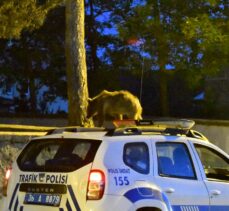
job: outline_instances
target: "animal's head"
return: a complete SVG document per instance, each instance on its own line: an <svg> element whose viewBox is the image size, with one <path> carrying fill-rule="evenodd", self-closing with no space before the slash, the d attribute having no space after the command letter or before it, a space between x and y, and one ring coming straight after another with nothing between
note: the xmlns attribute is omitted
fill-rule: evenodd
<svg viewBox="0 0 229 211"><path fill-rule="evenodd" d="M97 113L96 103L95 100L94 100L90 98L88 100L87 114L87 118L90 118L96 115Z"/></svg>

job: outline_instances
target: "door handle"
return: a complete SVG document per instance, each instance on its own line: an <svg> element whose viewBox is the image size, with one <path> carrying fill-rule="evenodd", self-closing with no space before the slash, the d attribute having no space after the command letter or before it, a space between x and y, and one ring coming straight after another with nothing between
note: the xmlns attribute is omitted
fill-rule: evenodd
<svg viewBox="0 0 229 211"><path fill-rule="evenodd" d="M174 193L175 191L175 189L171 188L166 188L164 191L164 192L169 193Z"/></svg>
<svg viewBox="0 0 229 211"><path fill-rule="evenodd" d="M212 196L217 196L221 194L221 191L219 190L212 190L211 193Z"/></svg>

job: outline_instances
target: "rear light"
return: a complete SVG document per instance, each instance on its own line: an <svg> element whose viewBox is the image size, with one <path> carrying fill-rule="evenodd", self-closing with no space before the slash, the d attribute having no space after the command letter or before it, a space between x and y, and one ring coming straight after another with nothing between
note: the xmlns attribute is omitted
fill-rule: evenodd
<svg viewBox="0 0 229 211"><path fill-rule="evenodd" d="M7 170L6 168L5 178L4 176L3 183L3 195L6 196L7 196L7 192L8 182L11 175L12 169L13 168L8 168Z"/></svg>
<svg viewBox="0 0 229 211"><path fill-rule="evenodd" d="M98 200L102 198L104 192L105 186L105 177L104 173L100 170L91 170L89 176L88 186L87 193L87 199L90 200Z"/></svg>

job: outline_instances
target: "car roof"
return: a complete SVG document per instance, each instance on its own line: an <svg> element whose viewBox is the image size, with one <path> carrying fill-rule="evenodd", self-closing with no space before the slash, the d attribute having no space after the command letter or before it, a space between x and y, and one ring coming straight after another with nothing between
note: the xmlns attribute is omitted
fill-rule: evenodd
<svg viewBox="0 0 229 211"><path fill-rule="evenodd" d="M58 139L62 138L69 139L82 139L99 140L103 140L104 137L107 132L105 131L99 131L97 132L65 132L53 134L48 135L40 137L35 138L35 140L50 139Z"/></svg>
<svg viewBox="0 0 229 211"><path fill-rule="evenodd" d="M197 131L191 129L195 123L193 120L181 119L160 119L158 120L143 120L139 121L131 120L118 121L114 122L114 127L109 128L97 127L93 127L89 128L76 126L56 128L49 131L46 136L35 139L64 138L71 138L90 139L101 140L108 139L104 137L116 137L116 141L118 136L141 136L141 137L145 135L150 136L158 135L163 136L170 136L178 137L182 136L192 138L196 139L194 140L208 141L206 137L202 134Z"/></svg>

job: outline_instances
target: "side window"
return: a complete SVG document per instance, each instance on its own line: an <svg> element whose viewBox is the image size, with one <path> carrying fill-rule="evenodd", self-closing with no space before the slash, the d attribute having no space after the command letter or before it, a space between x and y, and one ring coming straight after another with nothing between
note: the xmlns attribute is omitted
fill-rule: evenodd
<svg viewBox="0 0 229 211"><path fill-rule="evenodd" d="M213 149L202 145L196 144L194 145L196 149L203 166L206 176L209 180L213 180L217 179L220 180L224 180L228 181L229 179L229 160L225 156Z"/></svg>
<svg viewBox="0 0 229 211"><path fill-rule="evenodd" d="M190 154L186 145L182 143L181 143L162 142L164 143L157 143L156 146L158 162L158 172L160 176L175 177L179 178L192 179L196 179L196 175L194 169Z"/></svg>
<svg viewBox="0 0 229 211"><path fill-rule="evenodd" d="M144 143L129 143L124 146L124 150L123 159L125 164L133 169L138 172L144 174L148 174L149 172L149 153L148 146Z"/></svg>

